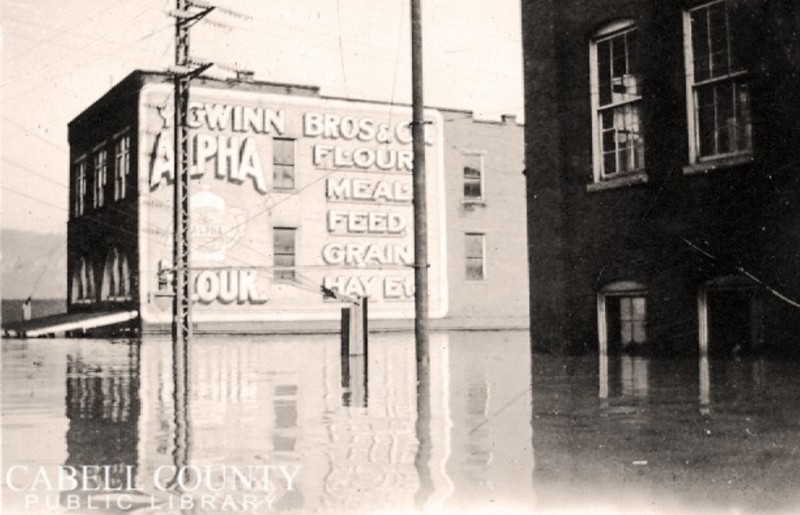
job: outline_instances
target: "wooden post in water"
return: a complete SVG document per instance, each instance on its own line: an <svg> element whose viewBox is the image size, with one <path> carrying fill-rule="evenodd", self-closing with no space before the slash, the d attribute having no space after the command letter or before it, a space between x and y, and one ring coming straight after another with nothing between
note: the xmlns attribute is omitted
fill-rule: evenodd
<svg viewBox="0 0 800 515"><path fill-rule="evenodd" d="M365 297L353 302L348 306L342 308L341 329L341 356L367 356L368 340L367 301Z"/></svg>

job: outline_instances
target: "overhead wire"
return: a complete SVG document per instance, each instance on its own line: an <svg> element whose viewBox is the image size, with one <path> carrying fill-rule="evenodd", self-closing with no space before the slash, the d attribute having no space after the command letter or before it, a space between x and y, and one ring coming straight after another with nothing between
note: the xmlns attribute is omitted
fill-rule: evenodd
<svg viewBox="0 0 800 515"><path fill-rule="evenodd" d="M32 75L20 76L4 82L0 84L0 88L5 88L13 84L22 80L29 80L34 77L36 77L42 72L56 65L61 64L68 58L86 49L96 41L91 41L87 44L80 47L74 51L62 56L57 60L38 68L36 72ZM142 16L149 11L156 7L157 4L163 4L165 0L156 0L143 10L127 20L132 21ZM122 46L113 53L104 54L102 58L114 56L118 57L118 51L129 47L141 41L141 37L140 39L131 44ZM119 32L118 28L114 27L109 30L102 33L100 38ZM150 37L156 33L152 33L147 37Z"/></svg>
<svg viewBox="0 0 800 515"><path fill-rule="evenodd" d="M392 101L389 103L393 106L395 105L394 98L397 73L396 74L397 66L399 60L399 56L400 38L398 34L397 50L396 53L396 63L394 69L392 89ZM304 188L303 189L310 187L314 184L330 176L330 175L339 170L330 170L330 171L317 179L313 181ZM249 218L248 220L251 220L257 216L272 209L287 199L283 199L274 203L261 212ZM342 45L341 30L339 36L340 42L339 40L340 53L342 50ZM344 67L343 56L341 61L344 75ZM346 84L346 74L344 78ZM337 4L337 11L338 11L338 6ZM339 13L337 12L337 16Z"/></svg>
<svg viewBox="0 0 800 515"><path fill-rule="evenodd" d="M60 261L62 255L67 249L67 242L62 242L54 248L53 252L59 249L59 253L57 255L57 259L51 259L43 271L39 275L37 279L34 283L29 292L28 298L32 298L42 281L46 274L50 273L54 265Z"/></svg>

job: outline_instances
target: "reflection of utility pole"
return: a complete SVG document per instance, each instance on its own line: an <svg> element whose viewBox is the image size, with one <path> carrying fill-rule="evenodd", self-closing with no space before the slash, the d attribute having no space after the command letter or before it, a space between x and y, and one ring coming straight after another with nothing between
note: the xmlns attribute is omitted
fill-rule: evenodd
<svg viewBox="0 0 800 515"><path fill-rule="evenodd" d="M422 29L420 0L411 0L412 87L413 184L415 271L415 334L417 363L427 367L429 358L428 341L429 336L428 321L428 281L427 214L425 171L425 128L423 96Z"/></svg>

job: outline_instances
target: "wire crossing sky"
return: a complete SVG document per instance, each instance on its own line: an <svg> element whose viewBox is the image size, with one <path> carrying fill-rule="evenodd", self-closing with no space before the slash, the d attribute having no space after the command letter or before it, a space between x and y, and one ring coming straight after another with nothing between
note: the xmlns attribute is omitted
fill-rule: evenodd
<svg viewBox="0 0 800 515"><path fill-rule="evenodd" d="M68 183L69 169L67 123L134 69L162 70L174 64L174 19L169 16L175 0L71 0L2 0L2 67L0 75L2 138L2 227L57 233L66 231ZM192 30L192 58L220 63L208 72L214 77L232 77L231 68L253 70L257 80L320 86L322 95L410 104L411 97L410 22L408 0L216 0L210 3L248 16L214 13ZM423 0L425 104L473 111L477 118L498 119L503 113L521 116L523 100L519 0Z"/></svg>

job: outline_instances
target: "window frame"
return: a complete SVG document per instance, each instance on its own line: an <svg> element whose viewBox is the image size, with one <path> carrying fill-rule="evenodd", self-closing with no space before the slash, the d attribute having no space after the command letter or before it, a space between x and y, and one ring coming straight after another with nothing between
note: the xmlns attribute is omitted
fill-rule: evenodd
<svg viewBox="0 0 800 515"><path fill-rule="evenodd" d="M622 294L610 297L616 297L620 303L620 340L623 347L638 346L647 344L647 299L646 295L633 293L635 294ZM636 301L641 300L641 317L637 317ZM627 318L623 307L624 301L627 301L630 305ZM642 337L641 341L637 340L637 334L636 329L638 325ZM629 330L629 341L625 341L625 332L626 326Z"/></svg>
<svg viewBox="0 0 800 515"><path fill-rule="evenodd" d="M710 0L682 10L683 29L684 68L686 83L685 93L686 103L688 150L689 166L684 168L684 173L691 173L697 171L706 171L709 167L705 163L726 163L732 165L749 161L752 156L752 115L748 117L749 128L747 148L730 152L718 152L707 155L700 155L700 143L701 135L699 125L700 121L698 112L699 106L697 95L697 90L701 87L728 82L732 85L732 90L735 95L737 85L744 84L749 86L750 71L743 67L738 70L731 70L730 66L733 56L729 4L728 0ZM723 4L725 8L726 38L728 63L728 72L719 76L707 78L701 81L695 81L695 59L693 42L692 19L693 13L706 9L716 4ZM748 96L748 102L752 103L752 96Z"/></svg>
<svg viewBox="0 0 800 515"><path fill-rule="evenodd" d="M103 269L103 274L101 288L101 299L104 301L127 301L132 299L132 292L130 286L130 269L127 254L114 247L107 255Z"/></svg>
<svg viewBox="0 0 800 515"><path fill-rule="evenodd" d="M72 282L72 290L71 295L72 304L88 304L96 302L95 280L94 269L92 263L84 254L75 261L71 280Z"/></svg>
<svg viewBox="0 0 800 515"><path fill-rule="evenodd" d="M104 142L92 150L92 162L93 208L97 209L106 205L105 191L108 177L108 151ZM99 157L102 156L102 164Z"/></svg>
<svg viewBox="0 0 800 515"><path fill-rule="evenodd" d="M114 168L113 172L114 178L114 201L126 199L129 193L128 182L130 173L131 151L131 142L130 131L126 128L115 136L113 140L114 164ZM123 140L125 144L121 150Z"/></svg>
<svg viewBox="0 0 800 515"><path fill-rule="evenodd" d="M464 235L464 254L465 280L469 282L481 282L487 280L486 253L486 233L480 232L466 232ZM468 240L469 237L480 237L480 257L470 256L468 252L469 247ZM474 277L470 277L470 261L476 259L480 259L480 264L481 276L478 278Z"/></svg>
<svg viewBox="0 0 800 515"><path fill-rule="evenodd" d="M597 312L596 316L597 328L598 352L602 355L608 355L609 348L608 319L608 300L612 298L644 298L644 318L642 322L644 334L644 342L638 343L631 342L629 346L642 347L648 345L648 336L647 332L648 324L648 314L650 301L648 299L648 289L646 285L638 282L627 280L621 280L608 284L597 292L596 297L596 308ZM620 318L620 328L623 322Z"/></svg>
<svg viewBox="0 0 800 515"><path fill-rule="evenodd" d="M620 185L647 182L646 165L643 132L643 96L641 92L641 78L638 95L634 98L601 106L600 101L600 88L598 46L602 42L632 31L636 31L638 36L639 29L638 25L634 19L626 18L611 22L594 32L589 40L590 94L592 141L592 170L593 186L607 185ZM642 166L636 170L606 174L604 168L601 114L604 111L616 109L628 105L636 105L639 110L639 117L640 137L642 148ZM637 145L632 150L636 151Z"/></svg>
<svg viewBox="0 0 800 515"><path fill-rule="evenodd" d="M74 180L73 184L74 189L73 208L73 219L82 216L86 211L86 197L88 177L88 164L87 155L83 154L76 159L73 164L74 168Z"/></svg>
<svg viewBox="0 0 800 515"><path fill-rule="evenodd" d="M464 163L462 170L462 183L464 187L462 201L466 204L481 204L485 203L485 160L486 152L479 150L465 150L461 152ZM467 196L466 189L467 181L466 172L468 167L467 159L477 157L479 162L478 177L479 196Z"/></svg>
<svg viewBox="0 0 800 515"><path fill-rule="evenodd" d="M283 226L276 226L272 228L273 243L272 247L273 253L273 267L284 266L288 265L276 265L276 256L292 256L292 266L296 268L292 270L273 270L273 281L287 282L296 280L297 252L297 227ZM279 254L276 243L276 236L279 231L291 231L292 237L292 254L281 252Z"/></svg>
<svg viewBox="0 0 800 515"><path fill-rule="evenodd" d="M274 137L272 141L272 146L273 190L287 192L296 190L297 186L297 149L296 138L286 137ZM275 141L291 142L292 148L292 163L280 163L276 161L275 145L276 147ZM278 166L291 166L292 174L292 187L278 186L279 183L276 171Z"/></svg>

